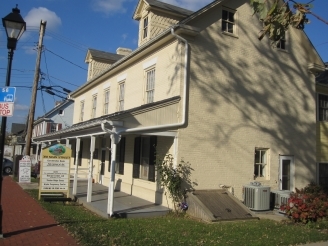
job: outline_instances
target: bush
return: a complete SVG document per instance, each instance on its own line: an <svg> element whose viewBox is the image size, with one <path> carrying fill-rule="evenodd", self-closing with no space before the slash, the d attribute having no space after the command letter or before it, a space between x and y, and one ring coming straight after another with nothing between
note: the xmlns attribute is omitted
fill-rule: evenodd
<svg viewBox="0 0 328 246"><path fill-rule="evenodd" d="M320 219L328 217L328 197L326 192L319 186L315 184L311 183L304 188L300 190L296 189L296 192L291 194L286 205L282 205L280 209L284 211L290 217L292 221L306 223L311 222L315 222Z"/></svg>

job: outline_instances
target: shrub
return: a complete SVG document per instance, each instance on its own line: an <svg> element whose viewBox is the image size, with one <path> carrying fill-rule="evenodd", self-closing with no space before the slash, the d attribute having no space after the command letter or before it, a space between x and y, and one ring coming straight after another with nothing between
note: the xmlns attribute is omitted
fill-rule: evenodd
<svg viewBox="0 0 328 246"><path fill-rule="evenodd" d="M319 186L313 183L311 183L301 190L297 189L295 193L292 193L289 199L287 204L282 205L280 209L284 211L290 217L292 221L306 223L311 222L315 222L319 219L326 218L328 217L328 197L324 190Z"/></svg>
<svg viewBox="0 0 328 246"><path fill-rule="evenodd" d="M167 154L163 159L159 159L156 164L157 172L158 172L157 181L161 187L165 189L164 193L168 192L169 197L172 199L175 211L177 211L177 208L184 210L188 207L184 200L185 192L191 187L190 176L191 170L190 163L187 163L182 160L175 166L173 163L174 158L171 154Z"/></svg>

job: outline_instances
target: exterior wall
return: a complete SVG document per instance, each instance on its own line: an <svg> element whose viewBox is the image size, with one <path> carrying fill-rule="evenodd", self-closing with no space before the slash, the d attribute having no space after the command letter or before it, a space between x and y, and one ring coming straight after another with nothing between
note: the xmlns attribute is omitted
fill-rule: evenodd
<svg viewBox="0 0 328 246"><path fill-rule="evenodd" d="M72 101L57 109L53 112L46 115L45 117L47 121L44 120L33 126L33 130L32 135L34 137L43 135L47 133L47 123L50 123L61 124L61 129L63 129L72 125L74 112L74 102ZM64 114L63 115L59 115L59 110L63 110ZM58 130L58 125L57 128Z"/></svg>
<svg viewBox="0 0 328 246"><path fill-rule="evenodd" d="M112 65L110 64L93 60L92 59L90 63L89 61L88 70L88 77L87 79L88 81L93 78L100 74L106 70Z"/></svg>
<svg viewBox="0 0 328 246"><path fill-rule="evenodd" d="M81 95L75 98L73 123L78 123L80 115L80 102L85 100L84 109L84 121L91 119L92 103L92 97L97 94L97 102L96 117L99 117L103 115L104 98L104 92L107 88L110 90L109 109L109 114L114 113L118 111L118 83L125 80L124 110L126 110L140 106L145 104L145 69L149 68L148 65L155 66L156 71L155 74L155 87L154 102L180 95L179 91L182 73L181 70L181 50L179 44L178 47L176 42L167 45L156 50L151 56L145 57L126 69L116 74L96 85L92 89Z"/></svg>
<svg viewBox="0 0 328 246"><path fill-rule="evenodd" d="M161 33L169 27L179 22L179 18L176 18L178 17L167 15L167 14L156 11L148 12L150 11L143 10L142 13L142 18L139 22L139 39L138 46L142 45L159 34ZM143 20L148 14L148 34L147 38L143 38L143 27L144 23Z"/></svg>
<svg viewBox="0 0 328 246"><path fill-rule="evenodd" d="M316 148L315 139L315 89L314 76L308 72L307 67L309 62L321 63L320 59L302 47L299 42L307 42L302 31L291 28L288 33L287 51L283 51L272 48L266 38L260 42L257 38L257 33L261 28L260 24L256 24L256 17L252 17L252 11L248 4L242 4L246 1L226 1L226 7L237 10L237 36L226 35L221 32L221 7L217 6L207 13L205 18L201 20L195 20L190 24L202 29L201 35L197 36L191 43L190 86L188 120L187 128L179 130L179 157L190 162L194 170L192 174L192 181L196 183L195 189L218 189L220 184L232 186L238 198L242 198L242 186L254 180L254 157L255 147L270 148L270 176L268 180L256 180L265 185L270 185L274 189L278 188L279 155L293 155L295 163L295 187L300 188L315 180L315 152Z"/></svg>
<svg viewBox="0 0 328 246"><path fill-rule="evenodd" d="M58 123L62 124L62 127L63 129L72 125L73 123L74 106L74 102L70 102L67 104L62 108L60 108L48 116L54 123ZM63 115L59 115L59 110L64 110L64 114Z"/></svg>

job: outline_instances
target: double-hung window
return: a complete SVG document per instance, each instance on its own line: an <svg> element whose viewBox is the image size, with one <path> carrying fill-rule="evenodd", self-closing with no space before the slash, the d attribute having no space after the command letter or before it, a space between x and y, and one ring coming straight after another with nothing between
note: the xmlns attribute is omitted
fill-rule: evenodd
<svg viewBox="0 0 328 246"><path fill-rule="evenodd" d="M320 94L318 96L318 120L321 121L328 121L328 95L324 95Z"/></svg>
<svg viewBox="0 0 328 246"><path fill-rule="evenodd" d="M286 35L282 35L284 36L276 43L276 48L283 50L286 50Z"/></svg>
<svg viewBox="0 0 328 246"><path fill-rule="evenodd" d="M79 119L81 123L83 121L84 115L84 101L81 101L80 104L80 119Z"/></svg>
<svg viewBox="0 0 328 246"><path fill-rule="evenodd" d="M125 82L121 82L120 84L119 82L119 90L118 105L118 111L123 111L124 109L124 102L125 86Z"/></svg>
<svg viewBox="0 0 328 246"><path fill-rule="evenodd" d="M95 118L96 116L97 101L97 95L93 95L92 101L92 105L91 118Z"/></svg>
<svg viewBox="0 0 328 246"><path fill-rule="evenodd" d="M255 148L255 152L254 171L254 177L257 178L261 177L266 178L268 177L269 168L268 167L269 153L269 149L265 148Z"/></svg>
<svg viewBox="0 0 328 246"><path fill-rule="evenodd" d="M109 111L109 100L110 90L108 89L104 91L104 99L103 114L106 115L107 115Z"/></svg>
<svg viewBox="0 0 328 246"><path fill-rule="evenodd" d="M146 72L146 103L150 103L154 102L154 98L155 80L155 68L151 69Z"/></svg>
<svg viewBox="0 0 328 246"><path fill-rule="evenodd" d="M235 16L235 12L226 10L227 9L223 9L222 12L222 31L226 33L236 34L236 29Z"/></svg>
<svg viewBox="0 0 328 246"><path fill-rule="evenodd" d="M147 38L148 34L148 16L144 18L143 23L143 39Z"/></svg>

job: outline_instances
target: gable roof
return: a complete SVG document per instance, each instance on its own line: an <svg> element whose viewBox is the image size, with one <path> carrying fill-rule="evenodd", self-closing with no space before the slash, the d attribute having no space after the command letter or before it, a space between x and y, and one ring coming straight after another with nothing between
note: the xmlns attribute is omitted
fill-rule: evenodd
<svg viewBox="0 0 328 246"><path fill-rule="evenodd" d="M119 54L102 51L94 49L89 48L85 59L85 62L87 62L92 58L96 58L95 60L99 59L100 60L105 60L111 62L115 62L125 56L123 55L119 55Z"/></svg>
<svg viewBox="0 0 328 246"><path fill-rule="evenodd" d="M173 14L184 17L191 15L194 12L190 10L189 10L176 6L170 4L155 0L140 0L135 10L133 17L133 19L137 19L136 20L141 18L140 11L141 13L144 4L145 4L151 8L157 9L168 12L171 14Z"/></svg>

